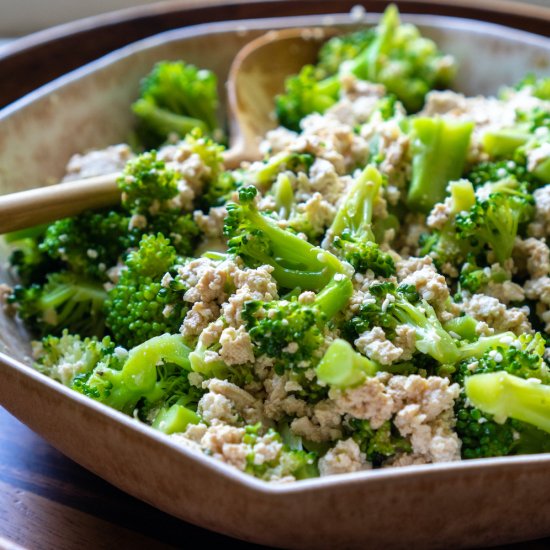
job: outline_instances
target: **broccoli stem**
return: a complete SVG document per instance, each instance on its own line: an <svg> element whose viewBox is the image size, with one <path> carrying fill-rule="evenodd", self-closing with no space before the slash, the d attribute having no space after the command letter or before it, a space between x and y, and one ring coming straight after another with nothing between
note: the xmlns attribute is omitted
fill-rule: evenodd
<svg viewBox="0 0 550 550"><path fill-rule="evenodd" d="M153 388L157 380L156 365L162 362L167 363L173 363L186 370L191 370L189 356L191 349L184 344L182 335L177 334L165 334L152 338L132 349L129 354L128 358L121 372L128 388L146 391Z"/></svg>
<svg viewBox="0 0 550 550"><path fill-rule="evenodd" d="M330 230L333 236L341 236L344 231L348 230L355 236L361 236L364 240L371 241L375 240L371 227L373 211L373 207L378 195L379 190L382 183L382 177L378 170L372 165L368 165L359 176L347 194L343 202L343 207L339 208L331 227Z"/></svg>
<svg viewBox="0 0 550 550"><path fill-rule="evenodd" d="M190 132L195 128L200 128L205 135L209 129L203 120L173 113L169 111L158 107L151 102L144 99L140 99L134 103L132 107L134 114L143 120L146 120L148 124L156 128L157 132L167 137L173 133L183 136Z"/></svg>
<svg viewBox="0 0 550 550"><path fill-rule="evenodd" d="M255 231L261 231L269 240L271 253L258 249L254 251L256 260L274 267L273 276L282 287L287 288L318 289L324 287L336 273L343 273L347 271L345 265L335 256L329 252L313 245L297 236L280 228L260 213L254 208L248 208L247 217Z"/></svg>
<svg viewBox="0 0 550 550"><path fill-rule="evenodd" d="M537 164L537 166L532 170L533 175L540 179L544 184L550 184L550 158L548 158Z"/></svg>
<svg viewBox="0 0 550 550"><path fill-rule="evenodd" d="M492 157L504 157L511 156L517 148L527 143L533 136L530 132L513 129L504 129L499 131L487 132L482 136L482 145L484 150Z"/></svg>
<svg viewBox="0 0 550 550"><path fill-rule="evenodd" d="M408 194L408 206L414 210L428 213L435 204L444 200L449 181L458 179L461 175L463 170L473 127L473 123L452 121L439 118L417 118L412 121L413 150L412 173L412 179Z"/></svg>
<svg viewBox="0 0 550 550"><path fill-rule="evenodd" d="M339 389L343 389L358 385L368 376L374 376L379 369L377 364L355 351L349 343L341 339L336 339L331 343L316 369L317 378L322 382Z"/></svg>
<svg viewBox="0 0 550 550"><path fill-rule="evenodd" d="M166 434L170 434L180 432L184 432L189 424L198 424L201 419L196 413L184 406L177 403L168 408L162 408L157 414L152 424L153 427Z"/></svg>
<svg viewBox="0 0 550 550"><path fill-rule="evenodd" d="M407 301L403 299L396 302L396 308L395 315L400 322L408 325L415 329L416 337L416 346L417 350L432 357L442 364L451 364L456 362L459 358L459 351L455 341L452 337L441 325L433 308L427 302L422 301L420 305L412 305Z"/></svg>
<svg viewBox="0 0 550 550"><path fill-rule="evenodd" d="M272 192L274 197L277 211L279 217L286 220L290 218L295 202L294 192L288 175L284 173L280 173L278 176L276 181L272 188Z"/></svg>
<svg viewBox="0 0 550 550"><path fill-rule="evenodd" d="M520 378L505 372L498 372L472 375L465 380L466 395L473 405L485 413L493 415L497 422L502 423L508 418L516 419L534 425L540 429L550 433L550 386L533 381Z"/></svg>
<svg viewBox="0 0 550 550"><path fill-rule="evenodd" d="M513 342L517 337L511 332L502 333L479 338L477 341L465 344L459 347L460 360L471 358L478 358L483 357L484 353L499 346L504 346L508 345L507 342ZM466 316L458 319L472 319Z"/></svg>
<svg viewBox="0 0 550 550"><path fill-rule="evenodd" d="M314 302L314 306L325 315L327 319L331 319L346 306L353 292L353 285L351 280L342 275L336 275L332 281L318 294Z"/></svg>

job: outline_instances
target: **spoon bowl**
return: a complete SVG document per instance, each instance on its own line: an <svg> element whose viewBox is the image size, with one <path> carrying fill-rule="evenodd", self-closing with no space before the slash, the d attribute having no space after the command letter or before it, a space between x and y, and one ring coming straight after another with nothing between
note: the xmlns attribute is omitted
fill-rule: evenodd
<svg viewBox="0 0 550 550"><path fill-rule="evenodd" d="M300 71L303 66L315 62L322 43L337 33L336 29L321 27L311 28L291 28L271 31L250 42L239 51L230 68L227 86L231 149L227 151L227 160L235 161L236 166L243 160L259 160L261 156L259 145L266 133L277 126L274 110L274 97L283 92L286 78Z"/></svg>

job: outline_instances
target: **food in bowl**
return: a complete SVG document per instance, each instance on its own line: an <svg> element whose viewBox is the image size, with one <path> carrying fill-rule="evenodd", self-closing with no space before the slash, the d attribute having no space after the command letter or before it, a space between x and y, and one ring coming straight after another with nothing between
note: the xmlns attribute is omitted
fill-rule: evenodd
<svg viewBox="0 0 550 550"><path fill-rule="evenodd" d="M8 305L36 333L36 367L59 382L151 425L175 440L267 481L287 481L374 468L550 451L550 378L545 357L549 282L548 216L550 81L531 77L493 97L466 98L449 90L455 63L410 25L401 25L395 8L389 8L378 27L331 40L320 50L319 63L290 78L274 106L283 126L267 134L262 146L267 158L232 171L223 169L221 133L211 116L216 107L214 75L179 63L160 63L146 80L134 109L139 120L137 137L149 150L140 153L124 144L74 157L68 169L70 179L120 170L121 205L7 236L14 249L11 262L22 284L6 291Z"/></svg>

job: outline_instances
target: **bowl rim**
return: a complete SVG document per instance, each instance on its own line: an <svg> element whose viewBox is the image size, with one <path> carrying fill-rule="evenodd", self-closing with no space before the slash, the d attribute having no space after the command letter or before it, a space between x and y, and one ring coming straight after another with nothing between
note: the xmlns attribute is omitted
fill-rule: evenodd
<svg viewBox="0 0 550 550"><path fill-rule="evenodd" d="M538 464L550 465L550 453L464 460L433 464L413 465L396 468L383 468L297 481L290 483L273 483L258 479L222 462L190 449L131 417L74 391L0 350L0 362L42 385L83 406L91 409L112 421L137 432L149 439L167 446L173 451L180 453L188 459L197 461L210 470L252 490L274 496L306 491L310 492L321 491L329 487L362 484L377 483L388 479L418 477L425 479L445 473L454 475L464 471L493 469ZM206 23L165 31L129 44L63 75L33 91L0 110L0 123L24 108L51 94L60 88L96 71L143 51L168 43L206 34L242 31L245 26L248 30L261 30L266 31L299 26L319 27L320 26L370 24L378 20L380 13L367 13L361 21L354 20L350 15L340 13L285 17L276 17ZM420 25L451 28L458 31L467 29L477 34L500 36L504 30L511 39L523 43L528 43L548 51L550 60L550 39L525 31L498 24L471 19L425 14L402 14L403 20Z"/></svg>
<svg viewBox="0 0 550 550"><path fill-rule="evenodd" d="M362 23L371 24L379 19L380 13L366 12L360 21L354 20L349 13L322 14L222 21L195 25L168 30L128 44L65 74L39 87L6 106L0 109L0 121L27 106L62 87L77 80L82 77L136 54L141 51L179 40L207 34L217 34L250 30L271 30L295 27L329 27L333 25L357 25ZM436 28L444 23L454 31L468 28L477 34L489 35L497 37L502 35L503 31L514 41L530 44L548 50L550 56L550 38L522 30L495 23L443 15L419 14L406 13L401 15L402 20L416 24L429 26L431 22Z"/></svg>

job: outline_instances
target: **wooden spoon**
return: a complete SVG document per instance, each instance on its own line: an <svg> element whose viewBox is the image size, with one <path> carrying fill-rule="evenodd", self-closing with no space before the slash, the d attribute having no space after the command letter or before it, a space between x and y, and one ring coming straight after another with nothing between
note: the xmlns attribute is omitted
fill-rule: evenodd
<svg viewBox="0 0 550 550"><path fill-rule="evenodd" d="M262 156L259 149L260 142L267 131L277 126L273 111L273 97L283 91L285 78L299 71L303 65L315 62L320 44L335 33L334 29L322 28L294 28L269 32L252 41L242 48L232 63L227 84L231 148L224 153L224 165L228 168L236 168L244 161L260 160ZM0 196L0 234L30 227L75 215L85 210L104 207L120 202L120 192L116 183L119 173L114 173L37 188Z"/></svg>

